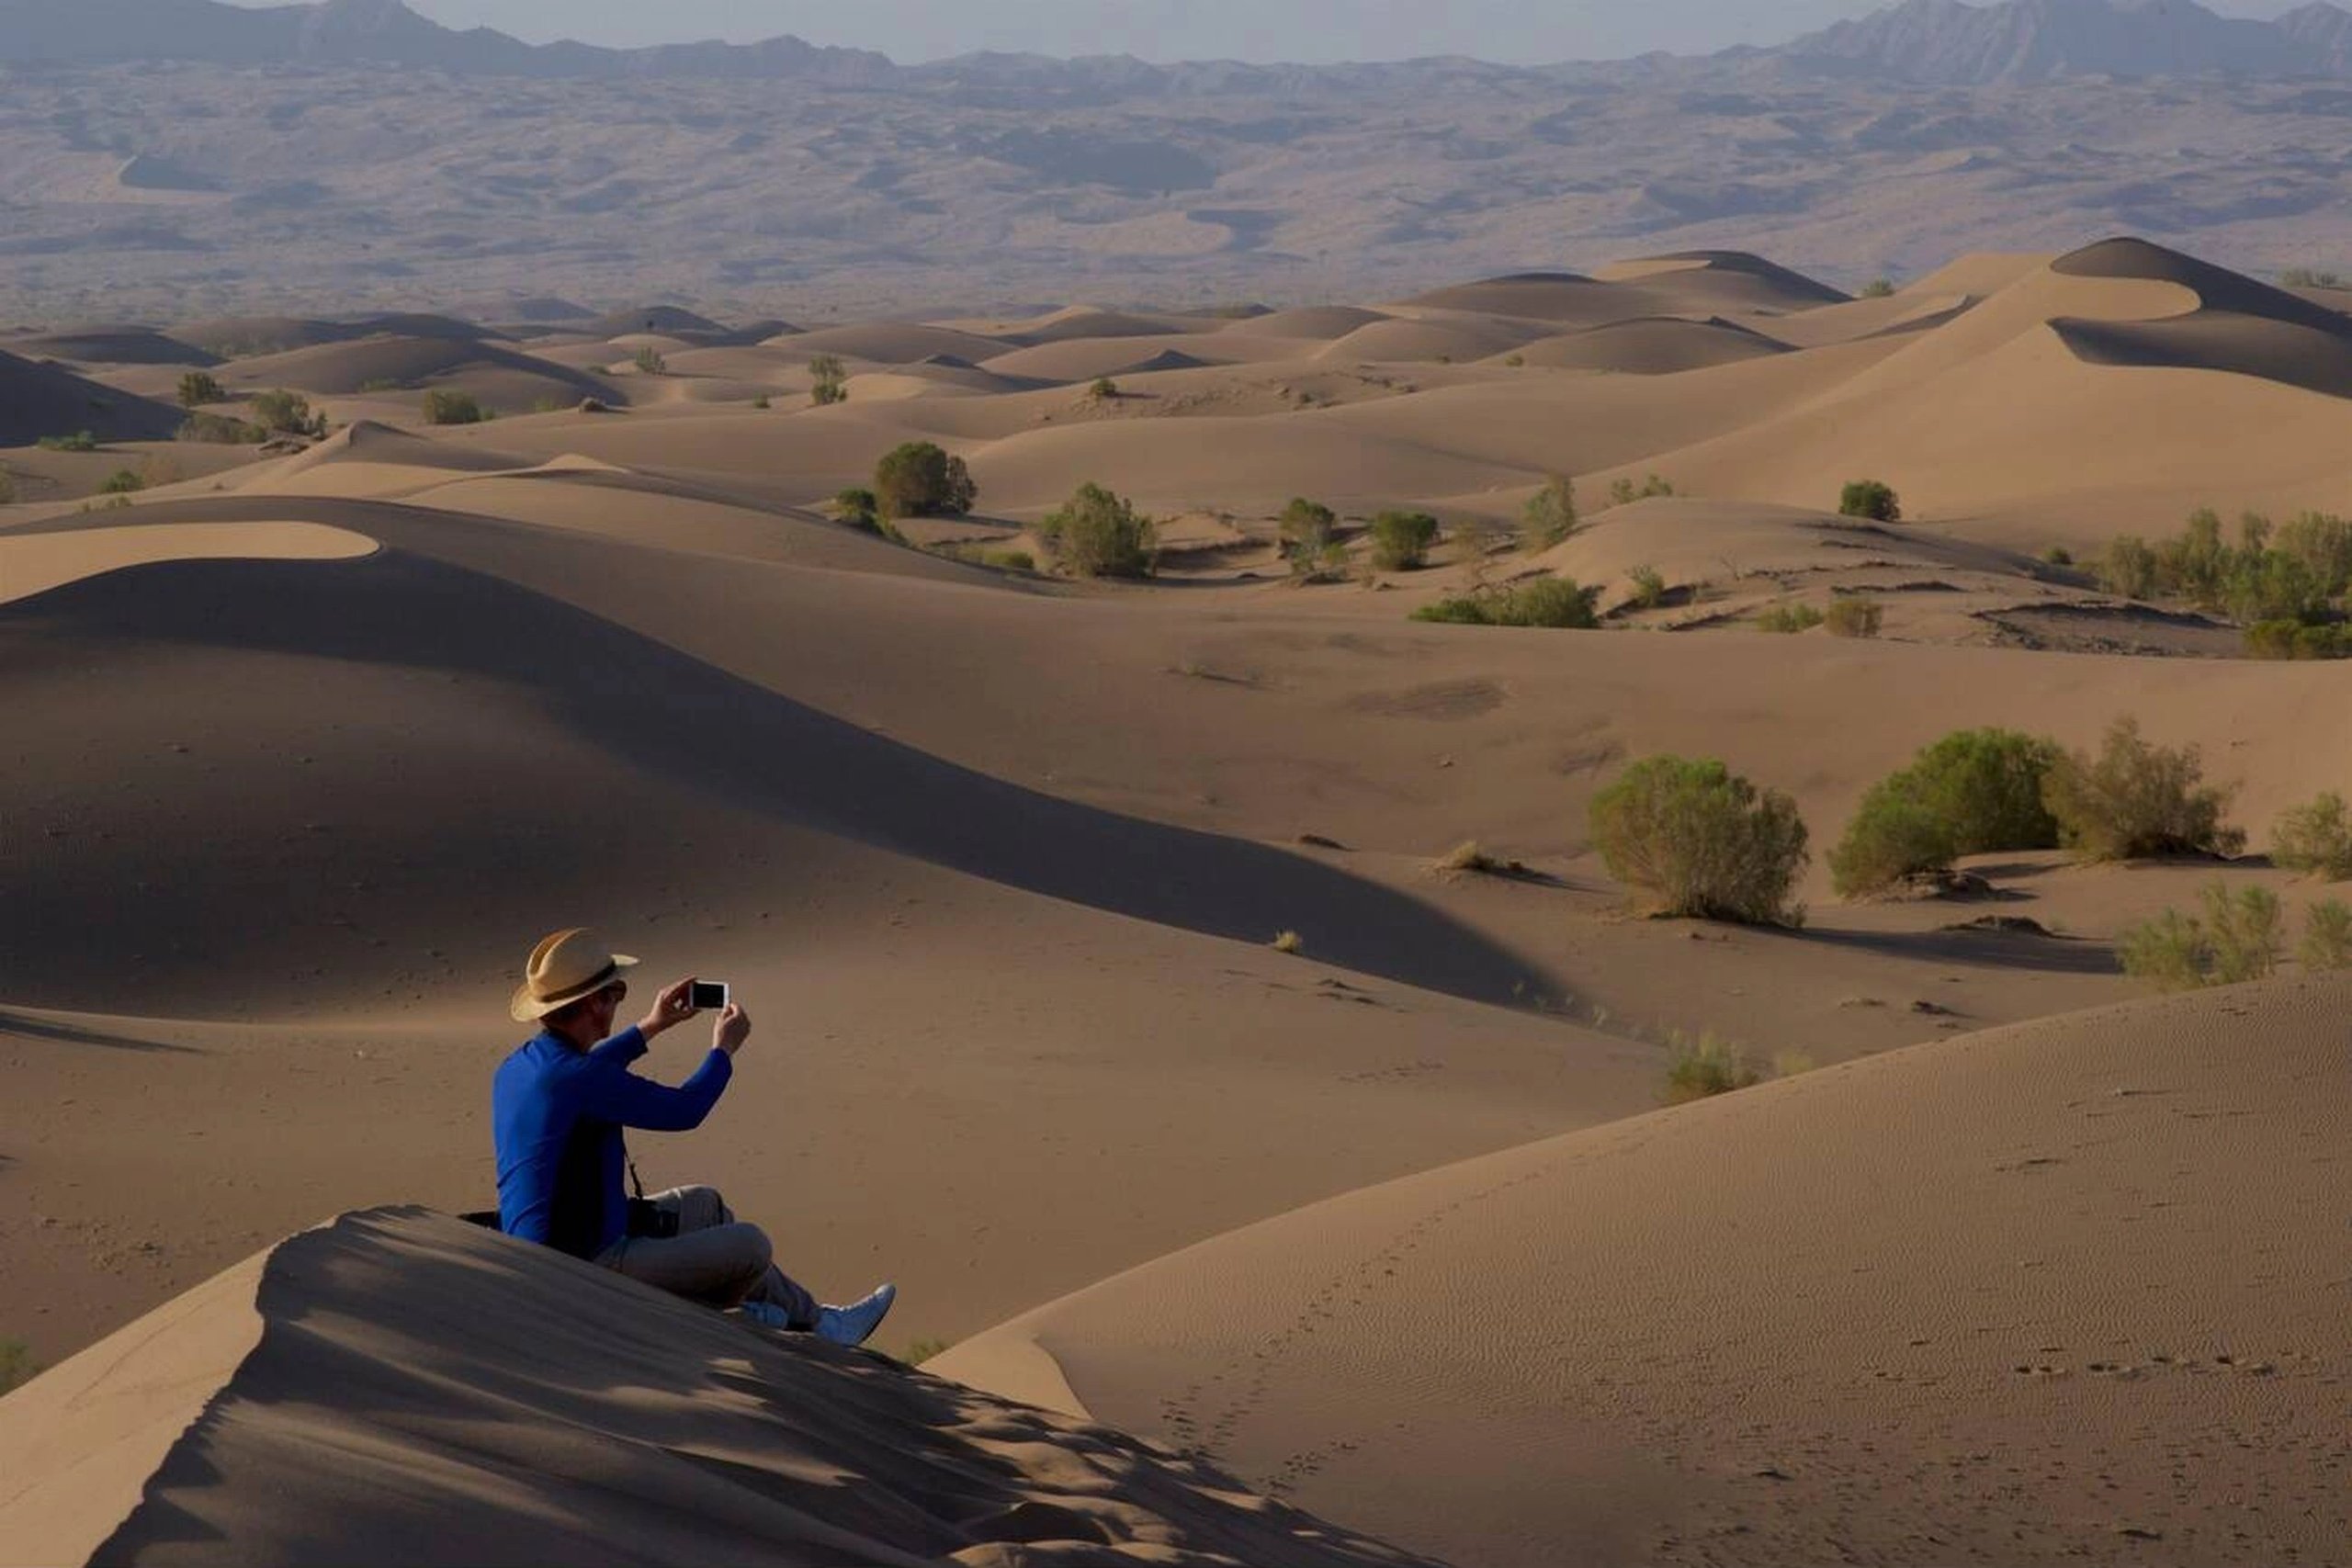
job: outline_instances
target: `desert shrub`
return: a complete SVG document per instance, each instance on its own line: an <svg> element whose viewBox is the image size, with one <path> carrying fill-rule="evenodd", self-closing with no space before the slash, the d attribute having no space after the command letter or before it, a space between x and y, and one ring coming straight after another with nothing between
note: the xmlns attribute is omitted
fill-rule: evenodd
<svg viewBox="0 0 2352 1568"><path fill-rule="evenodd" d="M2049 849L2059 844L2059 826L2042 801L2044 784L2061 751L2054 742L2014 731L1987 728L1955 732L1922 750L1909 765L1876 784L1866 793L1829 863L1838 892L1849 896L1881 889L1906 876L1945 871L1961 856L1999 852Z"/></svg>
<svg viewBox="0 0 2352 1568"><path fill-rule="evenodd" d="M2334 881L2352 879L2352 816L2348 816L2344 795L2326 791L2308 805L2283 812L2274 831L2272 858L2278 865Z"/></svg>
<svg viewBox="0 0 2352 1568"><path fill-rule="evenodd" d="M269 434L286 434L322 438L327 432L324 414L314 412L307 399L300 393L281 389L258 393L253 400L252 406L255 420Z"/></svg>
<svg viewBox="0 0 2352 1568"><path fill-rule="evenodd" d="M1792 900L1796 879L1807 859L1807 832L1792 799L1778 791L1761 791L1717 761L1659 755L1637 762L1591 800L1590 830L1612 875L1648 897L1661 914L1792 926L1802 922L1802 911Z"/></svg>
<svg viewBox="0 0 2352 1568"><path fill-rule="evenodd" d="M1524 354L1515 352L1506 356L1504 363L1507 367L1515 368L1522 367L1526 363Z"/></svg>
<svg viewBox="0 0 2352 1568"><path fill-rule="evenodd" d="M97 450L99 444L94 433L86 429L66 435L39 437L37 444L42 449L59 452L87 453Z"/></svg>
<svg viewBox="0 0 2352 1568"><path fill-rule="evenodd" d="M1333 543L1338 519L1331 509L1306 498L1293 497L1281 514L1278 523L1282 554L1287 558L1294 572L1309 574L1321 567L1327 547Z"/></svg>
<svg viewBox="0 0 2352 1568"><path fill-rule="evenodd" d="M2259 886L2244 886L2233 893L2218 879L2201 892L2201 915L2190 916L2168 908L2155 919L2127 929L2119 940L2118 953L2127 974L2169 990L2233 984L2265 977L2274 973L2279 957L2280 905L2277 896Z"/></svg>
<svg viewBox="0 0 2352 1568"><path fill-rule="evenodd" d="M751 403L752 408L756 411L767 411L774 407L769 394L763 392L755 395ZM543 410L540 412L552 412L552 410Z"/></svg>
<svg viewBox="0 0 2352 1568"><path fill-rule="evenodd" d="M810 358L808 367L811 378L810 399L816 406L831 406L847 401L846 369L841 357L829 354L820 354Z"/></svg>
<svg viewBox="0 0 2352 1568"><path fill-rule="evenodd" d="M424 393L421 410L424 423L430 425L453 425L482 423L487 416L479 400L469 393L453 389L436 389Z"/></svg>
<svg viewBox="0 0 2352 1568"><path fill-rule="evenodd" d="M2284 269L2278 276L2280 285L2290 288L2340 288L2346 286L2342 276L2331 270L2315 269L2308 266L2296 266Z"/></svg>
<svg viewBox="0 0 2352 1568"><path fill-rule="evenodd" d="M2342 623L2309 624L2289 620L2259 622L2245 628L2243 635L2245 650L2251 657L2274 660L2317 660L2352 658L2352 626Z"/></svg>
<svg viewBox="0 0 2352 1568"><path fill-rule="evenodd" d="M139 472L127 468L117 470L106 478L98 487L98 493L109 495L126 495L142 491L146 488L146 481Z"/></svg>
<svg viewBox="0 0 2352 1568"><path fill-rule="evenodd" d="M1287 930L1278 933L1272 940L1271 945L1276 952L1291 955L1301 953L1304 949L1303 939L1296 931Z"/></svg>
<svg viewBox="0 0 2352 1568"><path fill-rule="evenodd" d="M1755 1086L1763 1077L1739 1046L1707 1031L1694 1040L1678 1033L1670 1041L1662 1098L1668 1104L1686 1103Z"/></svg>
<svg viewBox="0 0 2352 1568"><path fill-rule="evenodd" d="M185 373L179 378L176 390L177 400L183 408L192 410L204 404L224 400L228 395L220 381L209 372L198 370Z"/></svg>
<svg viewBox="0 0 2352 1568"><path fill-rule="evenodd" d="M1883 605L1874 599L1854 595L1841 595L1834 597L1823 618L1829 635L1844 637L1870 638L1879 637L1883 622Z"/></svg>
<svg viewBox="0 0 2352 1568"><path fill-rule="evenodd" d="M1494 624L1491 615L1480 599L1466 596L1443 599L1413 610L1409 618L1416 621L1431 623L1486 626Z"/></svg>
<svg viewBox="0 0 2352 1568"><path fill-rule="evenodd" d="M639 373L649 376L662 376L667 374L666 358L650 344L639 347L633 357L633 363Z"/></svg>
<svg viewBox="0 0 2352 1568"><path fill-rule="evenodd" d="M2125 535L2110 540L2093 567L2094 576L2104 589L2121 597L2144 600L2154 597L2158 591L2159 576L2156 552L2139 536Z"/></svg>
<svg viewBox="0 0 2352 1568"><path fill-rule="evenodd" d="M13 504L19 497L14 476L4 468L0 468L0 505Z"/></svg>
<svg viewBox="0 0 2352 1568"><path fill-rule="evenodd" d="M1372 521L1373 563L1379 570L1416 570L1425 563L1429 548L1436 539L1440 527L1437 518L1426 513L1390 511L1380 513Z"/></svg>
<svg viewBox="0 0 2352 1568"><path fill-rule="evenodd" d="M1897 785L1904 773L1882 782L1865 795L1842 840L1827 857L1835 889L1842 897L1853 897L1883 889L1908 877L1949 869L1958 853L1952 828L1936 811Z"/></svg>
<svg viewBox="0 0 2352 1568"><path fill-rule="evenodd" d="M837 492L831 504L837 519L852 525L870 531L877 531L880 520L879 502L874 491L861 488L849 488Z"/></svg>
<svg viewBox="0 0 2352 1568"><path fill-rule="evenodd" d="M1871 279L1861 288L1859 297L1868 299L1880 299L1892 297L1895 292L1895 285L1891 277L1881 276Z"/></svg>
<svg viewBox="0 0 2352 1568"><path fill-rule="evenodd" d="M1147 577L1155 570L1156 525L1151 518L1136 513L1127 501L1096 483L1083 483L1064 506L1038 522L1035 528L1061 569L1077 577Z"/></svg>
<svg viewBox="0 0 2352 1568"><path fill-rule="evenodd" d="M1657 608L1663 603L1668 587L1662 573L1649 564L1634 567L1628 576L1632 591L1631 602L1637 608L1645 610Z"/></svg>
<svg viewBox="0 0 2352 1568"><path fill-rule="evenodd" d="M1839 514L1891 524L1900 522L1903 514L1897 494L1892 487L1875 479L1849 481L1843 488L1838 507Z"/></svg>
<svg viewBox="0 0 2352 1568"><path fill-rule="evenodd" d="M2352 908L2331 898L2315 904L2306 912L2304 934L2298 949L2298 958L2307 971L2340 970L2352 967Z"/></svg>
<svg viewBox="0 0 2352 1568"><path fill-rule="evenodd" d="M930 515L959 516L968 513L977 498L977 490L962 457L950 456L934 443L917 441L901 444L884 456L876 465L873 488L878 501L880 514L888 519Z"/></svg>
<svg viewBox="0 0 2352 1568"><path fill-rule="evenodd" d="M1572 479L1564 475L1553 475L1526 504L1521 514L1521 537L1529 550L1540 550L1562 543L1575 532L1579 521Z"/></svg>
<svg viewBox="0 0 2352 1568"><path fill-rule="evenodd" d="M2043 782L2043 802L2057 824L2061 843L2088 861L2113 861L2174 854L2232 855L2244 846L2245 833L2222 823L2229 792L2202 784L2201 752L2194 746L2168 750L2144 741L2135 718L2122 717L2110 727L2098 757L2064 751L2051 765Z"/></svg>
<svg viewBox="0 0 2352 1568"><path fill-rule="evenodd" d="M1485 851L1476 840L1462 842L1436 863L1436 869L1453 873L1493 874L1502 869L1501 863Z"/></svg>
<svg viewBox="0 0 2352 1568"><path fill-rule="evenodd" d="M31 1357L28 1348L24 1343L15 1340L0 1340L0 1394L4 1394L28 1382L43 1370Z"/></svg>
<svg viewBox="0 0 2352 1568"><path fill-rule="evenodd" d="M1001 570L1022 571L1035 571L1036 563L1034 556L1026 550L1001 548L983 550L980 559L983 565Z"/></svg>
<svg viewBox="0 0 2352 1568"><path fill-rule="evenodd" d="M2058 568L2072 568L2075 563L2075 558L2070 549L2061 546L2052 546L2044 551L2041 558L2044 564Z"/></svg>
<svg viewBox="0 0 2352 1568"><path fill-rule="evenodd" d="M1099 402L1116 400L1122 395L1114 378L1105 376L1097 378L1090 385L1088 396L1091 400Z"/></svg>
<svg viewBox="0 0 2352 1568"><path fill-rule="evenodd" d="M1499 597L1492 612L1494 624L1511 626L1590 629L1600 625L1594 606L1600 590L1581 586L1567 578L1544 577L1517 585Z"/></svg>
<svg viewBox="0 0 2352 1568"><path fill-rule="evenodd" d="M1821 611L1808 604L1798 604L1773 607L1759 613L1756 618L1757 626L1765 632L1786 635L1801 633L1821 625L1826 618Z"/></svg>
<svg viewBox="0 0 2352 1568"><path fill-rule="evenodd" d="M1630 477L1621 478L1611 482L1610 496L1612 506L1623 506L1641 500L1672 496L1675 492L1672 485L1657 474L1651 472L1638 487Z"/></svg>

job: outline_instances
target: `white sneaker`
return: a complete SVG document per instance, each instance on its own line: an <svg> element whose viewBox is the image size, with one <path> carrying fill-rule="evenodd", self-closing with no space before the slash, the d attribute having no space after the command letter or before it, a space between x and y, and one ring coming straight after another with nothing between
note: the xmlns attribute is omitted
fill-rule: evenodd
<svg viewBox="0 0 2352 1568"><path fill-rule="evenodd" d="M818 1337L844 1347L856 1347L867 1340L888 1314L896 1298L896 1285L886 1282L861 1301L845 1306L822 1305L812 1332Z"/></svg>
<svg viewBox="0 0 2352 1568"><path fill-rule="evenodd" d="M764 1301L745 1301L740 1304L737 1310L743 1318L772 1329L787 1330L791 1325L785 1311L775 1303Z"/></svg>

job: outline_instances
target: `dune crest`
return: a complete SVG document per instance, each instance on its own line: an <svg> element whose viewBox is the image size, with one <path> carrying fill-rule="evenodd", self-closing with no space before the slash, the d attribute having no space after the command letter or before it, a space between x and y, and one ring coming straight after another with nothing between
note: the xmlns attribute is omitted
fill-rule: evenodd
<svg viewBox="0 0 2352 1568"><path fill-rule="evenodd" d="M1002 1568L1035 1562L1248 1562L1270 1568L1404 1568L1426 1562L1240 1489L1227 1476L1098 1427L987 1397L875 1358L742 1324L556 1254L414 1208L355 1213L288 1239L0 1402L0 1559L11 1564L83 1562L714 1561L930 1562ZM105 1464L66 1462L101 1440Z"/></svg>

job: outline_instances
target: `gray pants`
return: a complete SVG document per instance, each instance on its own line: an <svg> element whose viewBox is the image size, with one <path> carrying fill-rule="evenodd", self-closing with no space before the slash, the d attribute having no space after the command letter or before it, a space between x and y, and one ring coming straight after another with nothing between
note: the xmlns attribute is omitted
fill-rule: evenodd
<svg viewBox="0 0 2352 1568"><path fill-rule="evenodd" d="M660 1289L722 1309L751 1300L771 1303L784 1311L792 1328L806 1330L815 1325L820 1306L809 1293L774 1266L772 1242L759 1226L738 1222L715 1188L692 1185L650 1195L650 1201L678 1216L678 1234L673 1237L624 1237L597 1257L598 1264Z"/></svg>

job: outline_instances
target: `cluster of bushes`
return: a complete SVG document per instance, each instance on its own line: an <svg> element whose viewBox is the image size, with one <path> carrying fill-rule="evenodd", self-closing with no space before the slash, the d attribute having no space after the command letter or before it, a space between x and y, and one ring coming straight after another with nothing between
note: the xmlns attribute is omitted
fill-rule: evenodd
<svg viewBox="0 0 2352 1568"><path fill-rule="evenodd" d="M203 405L226 400L228 394L220 382L209 372L198 370L186 373L179 378L176 389L177 400L184 409L194 410Z"/></svg>
<svg viewBox="0 0 2352 1568"><path fill-rule="evenodd" d="M2111 726L2097 756L2067 751L2050 739L1996 728L1957 732L1923 750L1909 765L1867 791L1829 863L1836 889L1848 897L1880 891L1907 878L1945 874L1962 855L2064 847L2086 861L2112 861L2165 855L2231 855L2244 848L2245 834L2223 822L2228 792L2204 784L2198 749L2156 747L2142 738L2136 720L2125 716ZM2352 859L2352 836L2342 852Z"/></svg>
<svg viewBox="0 0 2352 1568"><path fill-rule="evenodd" d="M283 434L321 439L328 433L324 412L313 411L307 399L298 392L278 389L258 394L251 400L254 419L266 436Z"/></svg>
<svg viewBox="0 0 2352 1568"><path fill-rule="evenodd" d="M2276 864L2331 881L2352 880L2352 824L2343 795L2326 791L2309 805L2284 812L2274 830L2271 857Z"/></svg>
<svg viewBox="0 0 2352 1568"><path fill-rule="evenodd" d="M71 434L38 437L37 445L42 449L58 452L86 453L97 451L99 444L94 433L88 430L83 430Z"/></svg>
<svg viewBox="0 0 2352 1568"><path fill-rule="evenodd" d="M1847 637L1874 637L1881 634L1883 616L1883 605L1876 600L1864 595L1840 594L1834 598L1826 611L1803 603L1770 607L1757 615L1755 625L1765 632L1792 635L1825 626L1830 635Z"/></svg>
<svg viewBox="0 0 2352 1568"><path fill-rule="evenodd" d="M1331 508L1304 497L1293 497L1278 518L1279 547L1294 576L1307 580L1344 567L1344 547L1338 539L1339 519Z"/></svg>
<svg viewBox="0 0 2352 1568"><path fill-rule="evenodd" d="M633 363L639 373L649 376L662 376L667 373L666 358L651 345L648 344L639 347L633 357Z"/></svg>
<svg viewBox="0 0 2352 1568"><path fill-rule="evenodd" d="M98 487L98 494L128 496L146 489L146 480L138 471L123 468L107 476Z"/></svg>
<svg viewBox="0 0 2352 1568"><path fill-rule="evenodd" d="M1612 482L1610 492L1612 506L1627 505L1641 500L1674 496L1673 485L1656 473L1650 473L1639 487L1629 478L1620 478Z"/></svg>
<svg viewBox="0 0 2352 1568"><path fill-rule="evenodd" d="M2276 972L2283 946L2281 908L2277 896L2256 886L2232 890L2218 880L2202 890L2200 913L2188 914L2173 909L2127 930L2118 942L2119 956L2127 974L2170 990L2233 984L2266 977ZM2352 908L2332 898L2313 905L2308 912L2297 956L2307 971L2352 969Z"/></svg>
<svg viewBox="0 0 2352 1568"><path fill-rule="evenodd" d="M1595 628L1600 623L1595 608L1599 589L1580 586L1568 578L1541 577L1501 590L1484 590L1468 595L1444 599L1413 611L1412 618L1418 621L1468 625L1581 629Z"/></svg>
<svg viewBox="0 0 2352 1568"><path fill-rule="evenodd" d="M471 393L451 389L436 389L426 392L423 399L422 412L424 423L430 425L456 425L483 423L492 416Z"/></svg>
<svg viewBox="0 0 2352 1568"><path fill-rule="evenodd" d="M1643 610L1655 609L1666 601L1668 586L1663 574L1651 565L1644 564L1634 567L1628 574L1632 592L1630 602L1634 608Z"/></svg>
<svg viewBox="0 0 2352 1568"><path fill-rule="evenodd" d="M2278 524L2259 513L2243 513L2232 541L2213 510L2201 509L2190 514L2180 534L2154 542L2131 534L2111 540L2094 568L2096 578L2108 591L2131 599L2180 599L2199 609L2226 615L2247 627L2248 650L2275 657L2332 657L2347 645L2339 629L2344 598L2352 588L2352 520L2311 511ZM2300 631L2304 627L2322 628L2307 638Z"/></svg>
<svg viewBox="0 0 2352 1568"><path fill-rule="evenodd" d="M2278 275L2281 286L2290 288L2341 288L2346 287L2344 276L2334 271L2297 266L2285 269Z"/></svg>
<svg viewBox="0 0 2352 1568"><path fill-rule="evenodd" d="M1158 528L1153 519L1136 512L1127 500L1098 484L1083 483L1066 504L1035 524L1035 530L1059 570L1076 577L1148 577L1156 570Z"/></svg>

